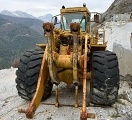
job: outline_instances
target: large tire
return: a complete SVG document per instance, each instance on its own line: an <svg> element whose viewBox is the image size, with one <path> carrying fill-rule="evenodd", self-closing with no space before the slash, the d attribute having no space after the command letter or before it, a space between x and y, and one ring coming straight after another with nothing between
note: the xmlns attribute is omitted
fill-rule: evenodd
<svg viewBox="0 0 132 120"><path fill-rule="evenodd" d="M119 82L119 73L118 62L116 54L112 52L108 51L95 51L97 52L93 52L92 63L92 74L91 91L91 102L95 104L102 105L111 105L115 103L118 96Z"/></svg>
<svg viewBox="0 0 132 120"><path fill-rule="evenodd" d="M36 91L37 84L38 80L39 73L41 65L42 59L44 52L45 51L39 50L31 50L33 51L28 51L24 54L23 55L20 60L19 67L18 65L18 70L16 72L16 77L17 75L16 82L17 85L16 86L18 93L19 96L22 96L20 97L27 100L31 100L33 98L34 94ZM43 100L49 97L51 93L53 85L52 84L48 78L48 83L47 81L45 92L43 96Z"/></svg>

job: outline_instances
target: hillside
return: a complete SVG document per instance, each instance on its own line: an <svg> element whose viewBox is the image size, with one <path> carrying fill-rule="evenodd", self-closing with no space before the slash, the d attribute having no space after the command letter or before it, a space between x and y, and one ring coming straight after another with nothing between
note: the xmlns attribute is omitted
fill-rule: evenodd
<svg viewBox="0 0 132 120"><path fill-rule="evenodd" d="M25 23L22 23L22 20L21 23L23 24L20 24L20 19L16 19L12 17L11 18L8 16L4 18L0 16L0 69L6 68L10 67L14 60L19 58L21 54L25 51L36 47L36 43L43 43L44 41L43 34L38 33L38 32L31 28L30 23L28 28L28 26L24 26ZM23 17L23 19L21 19L26 22L27 18L25 21ZM9 18L13 20L11 21L10 19L9 21ZM8 19L6 19L7 17Z"/></svg>
<svg viewBox="0 0 132 120"><path fill-rule="evenodd" d="M0 17L4 19L8 20L16 24L20 24L24 26L26 26L30 28L35 30L36 31L41 34L43 34L43 30L42 27L43 21L39 20L40 19L26 18L14 17L0 14Z"/></svg>
<svg viewBox="0 0 132 120"><path fill-rule="evenodd" d="M43 16L40 16L37 18L45 22L50 22L52 19L53 15L51 14L47 14Z"/></svg>
<svg viewBox="0 0 132 120"><path fill-rule="evenodd" d="M25 12L19 11L13 11L13 12L6 10L4 10L0 12L0 14L1 14L9 16L16 17L29 18L35 18L35 17Z"/></svg>
<svg viewBox="0 0 132 120"><path fill-rule="evenodd" d="M128 13L132 12L132 0L115 0L111 5L106 11L106 12L103 13L103 18L104 20L108 19L114 14L119 14Z"/></svg>
<svg viewBox="0 0 132 120"><path fill-rule="evenodd" d="M48 14L37 17L35 17L32 15L25 12L19 11L12 11L4 10L0 12L0 15L4 15L12 17L25 18L30 18L38 20L42 20L40 21L43 22L41 21L46 22L52 21L51 20L53 16L52 14Z"/></svg>

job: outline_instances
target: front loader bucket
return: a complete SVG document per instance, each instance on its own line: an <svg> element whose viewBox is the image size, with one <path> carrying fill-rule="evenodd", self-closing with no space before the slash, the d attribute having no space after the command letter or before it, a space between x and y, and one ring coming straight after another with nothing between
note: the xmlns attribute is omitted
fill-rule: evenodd
<svg viewBox="0 0 132 120"><path fill-rule="evenodd" d="M47 54L47 46L46 44L45 52L43 56L41 67L39 75L38 80L36 91L34 96L29 106L26 110L22 109L18 109L18 112L23 113L25 113L27 118L33 118L33 116L42 99L45 89L45 86L47 82L47 80L49 73L48 67Z"/></svg>

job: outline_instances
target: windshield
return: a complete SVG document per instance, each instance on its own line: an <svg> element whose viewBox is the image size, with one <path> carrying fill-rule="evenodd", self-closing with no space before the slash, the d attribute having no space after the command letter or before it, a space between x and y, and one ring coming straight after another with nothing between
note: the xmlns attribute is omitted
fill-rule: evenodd
<svg viewBox="0 0 132 120"><path fill-rule="evenodd" d="M79 14L72 13L74 14L63 14L62 17L61 22L62 20L62 29L65 30L70 30L70 23L71 23L75 22L80 23L81 29L83 31L85 31L85 17L83 13L77 13Z"/></svg>

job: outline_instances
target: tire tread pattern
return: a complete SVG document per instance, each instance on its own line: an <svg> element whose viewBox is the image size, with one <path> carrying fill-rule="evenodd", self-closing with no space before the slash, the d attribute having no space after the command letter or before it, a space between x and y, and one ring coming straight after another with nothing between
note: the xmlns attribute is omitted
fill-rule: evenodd
<svg viewBox="0 0 132 120"><path fill-rule="evenodd" d="M31 50L26 52L27 53L24 53L20 60L19 67L18 65L18 70L16 71L16 75L17 77L15 81L16 81L16 86L18 93L18 95L22 97L23 99L30 100L32 99L36 90L38 79L40 69L43 55L44 53L44 51L36 49L35 50ZM49 79L48 82L46 85L45 94L44 92L43 99L49 98L48 97L50 96L52 89L53 86L51 82L50 81Z"/></svg>
<svg viewBox="0 0 132 120"><path fill-rule="evenodd" d="M96 51L94 52L93 52L92 69L92 77L93 79L91 83L91 102L95 104L104 105L110 105L114 104L116 100L118 95L119 83L119 73L118 62L116 54L112 52L108 51Z"/></svg>

